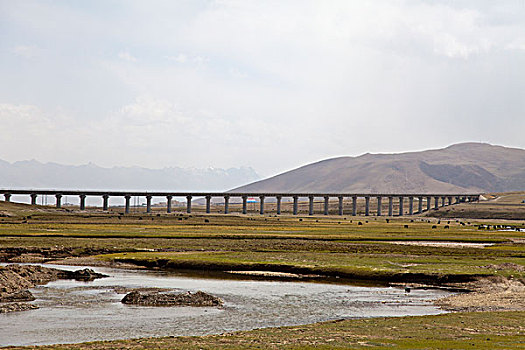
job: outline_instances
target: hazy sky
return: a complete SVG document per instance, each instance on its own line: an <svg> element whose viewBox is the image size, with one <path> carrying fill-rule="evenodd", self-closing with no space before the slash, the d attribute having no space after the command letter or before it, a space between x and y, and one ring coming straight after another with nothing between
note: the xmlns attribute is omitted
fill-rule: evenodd
<svg viewBox="0 0 525 350"><path fill-rule="evenodd" d="M167 166L200 167L251 166L262 175L270 175L314 161L341 155L357 155L367 152L394 152L442 147L462 141L480 141L525 148L525 1L277 1L151 1L50 1L0 0L0 159L11 161L33 159L73 164L92 162L102 166L133 165L158 168Z"/></svg>

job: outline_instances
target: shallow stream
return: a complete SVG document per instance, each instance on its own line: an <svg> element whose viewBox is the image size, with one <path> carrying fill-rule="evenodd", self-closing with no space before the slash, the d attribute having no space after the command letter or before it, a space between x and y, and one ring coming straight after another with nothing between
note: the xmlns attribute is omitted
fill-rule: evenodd
<svg viewBox="0 0 525 350"><path fill-rule="evenodd" d="M367 287L322 283L239 280L225 280L187 276L171 272L117 269L92 267L96 271L111 276L90 282L82 282L70 280L59 280L31 290L36 298L34 302L41 309L5 314L0 314L0 346L51 344L159 336L201 335L251 329L263 327L305 324L335 319L387 316L424 315L442 313L430 302L451 293L439 290L413 290L408 294L401 288ZM173 307L150 307L123 305L120 301L124 295L115 293L114 287L138 288L149 287L167 288L177 291L203 291L222 298L224 302L223 308ZM74 270L82 267L44 265L61 269Z"/></svg>

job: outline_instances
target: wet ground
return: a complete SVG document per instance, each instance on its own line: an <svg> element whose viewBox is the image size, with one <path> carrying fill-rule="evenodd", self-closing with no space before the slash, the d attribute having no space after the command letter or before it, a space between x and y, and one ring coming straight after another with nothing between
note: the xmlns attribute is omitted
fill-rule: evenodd
<svg viewBox="0 0 525 350"><path fill-rule="evenodd" d="M59 280L31 290L36 298L34 302L41 309L0 315L0 345L28 345L66 343L157 336L200 335L266 327L303 324L335 319L368 317L436 314L443 312L434 306L431 301L451 294L441 290L413 290L409 293L400 288L366 287L320 283L208 279L158 271L128 270L92 267L96 271L111 276L87 283L70 280ZM114 287L137 288L153 287L169 289L175 291L203 291L224 299L224 307L149 307L124 305L120 301L124 295L123 289ZM51 267L75 270L79 267L45 265Z"/></svg>

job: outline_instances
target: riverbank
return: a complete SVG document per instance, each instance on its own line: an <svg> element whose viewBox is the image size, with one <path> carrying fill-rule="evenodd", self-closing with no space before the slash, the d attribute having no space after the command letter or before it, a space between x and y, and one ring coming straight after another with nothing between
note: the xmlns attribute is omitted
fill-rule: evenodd
<svg viewBox="0 0 525 350"><path fill-rule="evenodd" d="M525 312L469 312L427 316L392 318L380 318L332 321L293 327L267 328L248 331L198 337L169 337L128 340L34 347L14 347L10 349L73 349L84 350L117 349L246 349L250 348L269 349L380 349L388 348L409 349L522 349L525 342L525 328L523 323Z"/></svg>
<svg viewBox="0 0 525 350"><path fill-rule="evenodd" d="M31 310L38 308L38 306L27 303L35 300L34 296L28 289L60 279L72 279L86 281L91 281L97 278L108 277L104 275L97 273L90 269L86 269L74 271L68 271L40 266L11 264L4 266L0 266L0 313L4 313Z"/></svg>

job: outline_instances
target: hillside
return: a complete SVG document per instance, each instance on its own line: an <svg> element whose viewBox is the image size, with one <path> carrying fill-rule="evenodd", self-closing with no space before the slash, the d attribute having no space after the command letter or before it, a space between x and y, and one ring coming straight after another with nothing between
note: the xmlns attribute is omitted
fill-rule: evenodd
<svg viewBox="0 0 525 350"><path fill-rule="evenodd" d="M270 178L231 190L233 192L241 191L254 192L318 192L335 193L339 192L352 193L392 193L396 192L413 193L422 193L439 192L443 193L468 191L477 192L499 192L525 190L525 150L480 143L461 143L442 149L394 154L366 154L356 157L342 157L325 160L307 165Z"/></svg>

